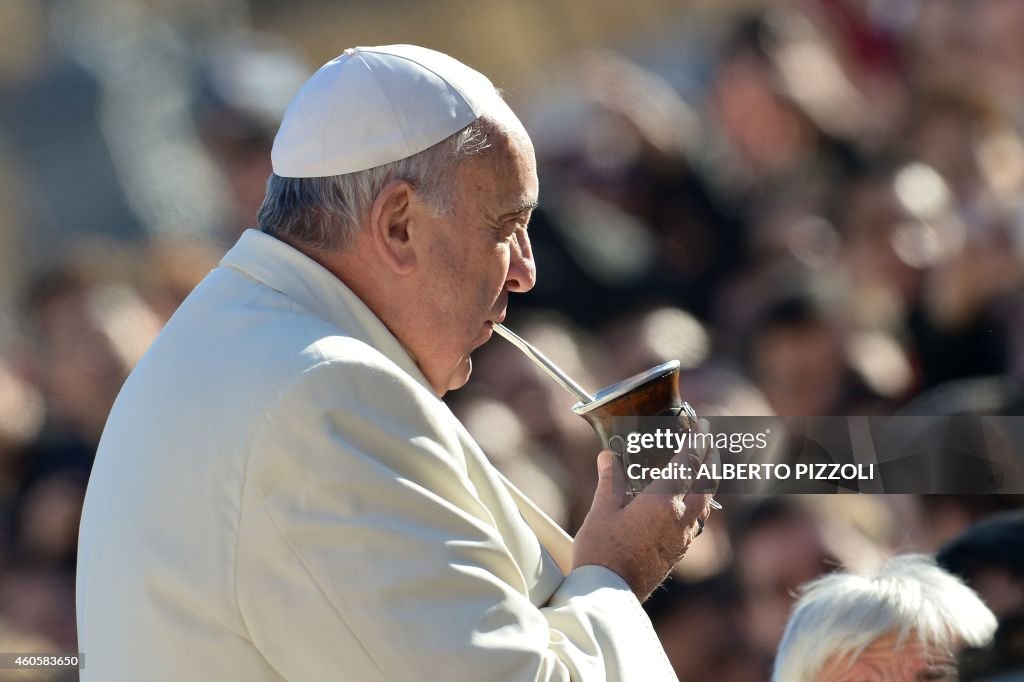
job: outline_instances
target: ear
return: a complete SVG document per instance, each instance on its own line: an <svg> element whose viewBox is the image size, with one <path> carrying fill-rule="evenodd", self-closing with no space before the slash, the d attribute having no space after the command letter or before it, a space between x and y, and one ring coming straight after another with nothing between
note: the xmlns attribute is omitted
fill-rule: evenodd
<svg viewBox="0 0 1024 682"><path fill-rule="evenodd" d="M395 274L404 275L410 274L415 267L417 259L413 236L421 218L421 203L416 195L413 187L408 182L399 180L387 184L377 197L371 208L369 226L374 251Z"/></svg>

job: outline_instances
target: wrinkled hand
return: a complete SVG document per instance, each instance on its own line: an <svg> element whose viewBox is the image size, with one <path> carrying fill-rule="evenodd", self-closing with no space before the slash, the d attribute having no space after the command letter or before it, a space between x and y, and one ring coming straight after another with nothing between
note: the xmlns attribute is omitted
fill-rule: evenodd
<svg viewBox="0 0 1024 682"><path fill-rule="evenodd" d="M709 504L713 494L702 484L702 492L688 492L690 482L675 480L656 480L633 500L625 492L625 475L621 461L612 451L604 450L597 456L599 479L592 506L574 541L573 567L588 565L601 565L613 571L625 580L641 602L645 601L683 556L699 531L698 519L705 521L710 513ZM717 451L709 450L703 454L684 451L671 461L698 468L700 463L691 458L695 455L702 461L717 457Z"/></svg>

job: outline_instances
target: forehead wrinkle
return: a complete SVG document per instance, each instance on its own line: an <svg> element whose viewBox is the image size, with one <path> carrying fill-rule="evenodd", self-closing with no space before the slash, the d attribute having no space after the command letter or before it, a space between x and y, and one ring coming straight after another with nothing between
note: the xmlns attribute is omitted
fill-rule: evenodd
<svg viewBox="0 0 1024 682"><path fill-rule="evenodd" d="M468 182L466 188L476 201L476 207L480 214L490 222L504 222L534 209L538 204L532 145L527 137L521 139L513 135L502 133L494 138L490 147L480 154L465 160L456 172Z"/></svg>

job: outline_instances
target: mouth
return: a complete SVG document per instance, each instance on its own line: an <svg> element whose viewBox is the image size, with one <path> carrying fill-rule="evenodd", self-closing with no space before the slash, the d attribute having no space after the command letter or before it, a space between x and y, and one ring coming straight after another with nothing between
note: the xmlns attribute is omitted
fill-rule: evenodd
<svg viewBox="0 0 1024 682"><path fill-rule="evenodd" d="M494 329L496 325L501 325L505 320L505 310L502 310L501 314L495 316L489 319L483 325L488 329Z"/></svg>
<svg viewBox="0 0 1024 682"><path fill-rule="evenodd" d="M503 312L494 318L486 320L483 325L482 332L474 344L474 348L478 347L489 341L493 334L495 324L499 324L503 322L505 318L505 312Z"/></svg>

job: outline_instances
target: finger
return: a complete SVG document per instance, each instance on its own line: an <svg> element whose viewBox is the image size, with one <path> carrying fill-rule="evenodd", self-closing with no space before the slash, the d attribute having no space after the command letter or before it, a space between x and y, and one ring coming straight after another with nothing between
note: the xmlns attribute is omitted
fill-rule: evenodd
<svg viewBox="0 0 1024 682"><path fill-rule="evenodd" d="M604 450L599 453L597 460L598 474L598 482L591 509L604 508L620 509L628 503L629 499L625 491L625 476L620 458L610 450Z"/></svg>
<svg viewBox="0 0 1024 682"><path fill-rule="evenodd" d="M691 462L689 453L684 451L674 456L670 461L670 466L679 465L674 471L685 472L676 477L660 479L655 479L640 492L637 497L673 495L686 494L692 485L697 469Z"/></svg>
<svg viewBox="0 0 1024 682"><path fill-rule="evenodd" d="M643 517L643 525L663 539L667 546L673 546L672 553L677 559L682 556L699 529L698 518L706 520L710 513L709 507L710 495L693 493L685 495L650 495L642 492L624 511L626 515Z"/></svg>
<svg viewBox="0 0 1024 682"><path fill-rule="evenodd" d="M698 523L698 519L706 522L710 515L712 507L715 503L713 496L718 491L719 479L700 479L699 483L693 485L688 493L683 496L676 496L681 499L674 500L679 526L686 528L692 527L694 535L690 537L696 537L697 529L703 525ZM717 449L711 448L707 456L706 460L709 465L714 464L721 458Z"/></svg>
<svg viewBox="0 0 1024 682"><path fill-rule="evenodd" d="M676 511L676 527L683 529L690 529L693 534L706 522L710 515L710 507L711 495L692 493L683 496L677 496L672 500Z"/></svg>
<svg viewBox="0 0 1024 682"><path fill-rule="evenodd" d="M701 534L705 529L706 524L710 517L714 504L714 500L711 496L707 496L706 504L701 512L697 515L696 522L696 527L694 537ZM690 504L696 504L696 500L692 500Z"/></svg>
<svg viewBox="0 0 1024 682"><path fill-rule="evenodd" d="M692 492L705 493L713 495L717 492L720 484L720 478L716 477L700 477L691 489ZM709 472L721 471L721 456L718 448L709 448L704 460L705 470ZM722 508L720 504L712 502L713 506L717 505L717 508Z"/></svg>
<svg viewBox="0 0 1024 682"><path fill-rule="evenodd" d="M712 440L709 438L702 438L697 450L699 450L698 455L702 464L706 461L708 453L713 449L710 444ZM697 423L697 431L704 436L710 436L710 422L704 418L700 418Z"/></svg>
<svg viewBox="0 0 1024 682"><path fill-rule="evenodd" d="M689 451L690 464L695 472L699 470L702 464L706 463L708 454L713 449L710 431L710 422L706 419L702 418L696 421L695 432L691 441L695 444Z"/></svg>

